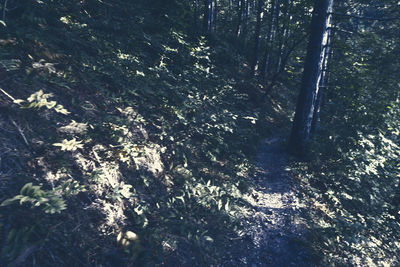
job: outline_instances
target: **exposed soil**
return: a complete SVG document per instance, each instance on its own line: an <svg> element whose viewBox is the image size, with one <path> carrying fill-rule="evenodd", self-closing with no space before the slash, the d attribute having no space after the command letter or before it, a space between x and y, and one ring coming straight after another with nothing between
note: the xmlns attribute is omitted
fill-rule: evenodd
<svg viewBox="0 0 400 267"><path fill-rule="evenodd" d="M255 178L255 187L252 193L248 197L249 209L244 212L244 233L237 240L232 240L231 249L223 266L274 266L278 267L285 266L313 266L308 259L308 253L307 249L302 241L305 235L305 231L298 219L300 210L300 203L295 193L289 168L287 166L287 155L284 148L284 140L281 136L276 136L263 141L260 145L257 161L258 170Z"/></svg>

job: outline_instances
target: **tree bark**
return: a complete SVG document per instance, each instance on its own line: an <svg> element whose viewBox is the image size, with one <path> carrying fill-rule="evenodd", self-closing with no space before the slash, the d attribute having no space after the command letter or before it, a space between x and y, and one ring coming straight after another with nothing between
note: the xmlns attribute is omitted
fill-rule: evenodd
<svg viewBox="0 0 400 267"><path fill-rule="evenodd" d="M213 33L216 34L217 28L217 24L218 12L219 12L218 8L219 8L218 4L218 0L214 0L213 11Z"/></svg>
<svg viewBox="0 0 400 267"><path fill-rule="evenodd" d="M238 22L236 32L237 39L238 38L241 36L242 32L242 20L245 7L245 0L238 0Z"/></svg>
<svg viewBox="0 0 400 267"><path fill-rule="evenodd" d="M310 27L311 29L304 69L301 83L300 94L298 98L294 120L289 140L289 151L294 154L301 156L304 155L310 136L311 127L319 89L319 84L321 79L323 67L324 55L328 40L328 28L330 20L330 13L332 13L333 0L315 0L313 15Z"/></svg>
<svg viewBox="0 0 400 267"><path fill-rule="evenodd" d="M193 22L194 26L194 30L197 34L198 20L199 15L198 6L198 0L195 0L194 5L194 15Z"/></svg>
<svg viewBox="0 0 400 267"><path fill-rule="evenodd" d="M264 59L261 69L262 80L266 81L269 68L270 60L270 51L272 47L271 43L273 42L273 38L275 29L275 14L276 10L277 0L271 0L271 4L270 19L270 23L267 35L266 45Z"/></svg>
<svg viewBox="0 0 400 267"><path fill-rule="evenodd" d="M323 95L326 90L327 78L327 71L330 52L331 31L332 25L332 16L331 11L328 16L327 35L327 41L325 47L324 46L323 56L322 71L320 72L319 83L319 88L316 101L313 118L311 128L311 134L315 133L316 130L318 125L319 117Z"/></svg>
<svg viewBox="0 0 400 267"><path fill-rule="evenodd" d="M284 10L283 12L284 20L279 41L278 52L278 58L276 64L276 68L275 72L279 72L279 71L281 67L282 60L284 53L285 48L287 39L287 35L288 37L290 33L291 15L291 11L293 3L293 1L292 0L288 0L285 4Z"/></svg>
<svg viewBox="0 0 400 267"><path fill-rule="evenodd" d="M204 4L203 21L203 33L204 35L208 35L210 33L211 29L211 22L212 12L211 7L212 0L204 0Z"/></svg>
<svg viewBox="0 0 400 267"><path fill-rule="evenodd" d="M249 1L251 0L245 0L245 5L244 16L245 14L242 33L242 39L246 39L246 36L248 32L249 14Z"/></svg>
<svg viewBox="0 0 400 267"><path fill-rule="evenodd" d="M260 36L261 24L262 14L263 4L263 0L258 0L257 11L257 18L255 31L254 42L254 49L252 57L250 75L250 77L253 77L255 73L257 65L258 59L258 54L260 43Z"/></svg>

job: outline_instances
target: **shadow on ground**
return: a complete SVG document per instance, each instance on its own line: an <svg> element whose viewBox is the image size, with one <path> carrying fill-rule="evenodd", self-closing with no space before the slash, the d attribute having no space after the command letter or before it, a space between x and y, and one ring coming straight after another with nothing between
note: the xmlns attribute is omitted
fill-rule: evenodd
<svg viewBox="0 0 400 267"><path fill-rule="evenodd" d="M249 206L249 210L245 211L243 227L245 229L241 236L231 241L229 253L224 261L224 266L313 266L309 258L309 250L305 245L304 239L306 234L305 227L301 224L299 218L300 214L300 202L296 195L292 185L292 179L287 164L287 155L284 148L284 139L280 137L273 137L263 141L260 146L257 158L257 164L258 170L254 178L255 186L252 192L247 199Z"/></svg>

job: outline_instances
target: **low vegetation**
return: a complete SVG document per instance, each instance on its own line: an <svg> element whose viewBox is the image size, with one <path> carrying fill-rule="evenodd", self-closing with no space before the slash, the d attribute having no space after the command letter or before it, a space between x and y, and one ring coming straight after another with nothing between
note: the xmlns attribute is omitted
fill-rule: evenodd
<svg viewBox="0 0 400 267"><path fill-rule="evenodd" d="M293 45L275 40L277 47L291 49L281 69L267 81L250 76L249 52L241 52L243 47L250 48L253 41L250 35L237 42L235 33L227 31L223 34L200 34L193 25L193 1L105 1L29 1L20 4L11 0L0 25L0 265L11 266L220 266L229 241L242 235L242 219L249 204L245 201L252 187L259 141L277 131L289 132L305 55L304 35L293 36ZM330 81L336 85L327 95L319 127L310 144L310 149L304 159L292 158L291 165L297 192L303 201L302 223L310 230L306 243L312 250L312 260L316 265L395 266L399 264L400 244L397 238L400 234L399 145L399 80L391 75L400 66L398 59L392 60L399 50L395 26L391 24L389 31L363 32L354 47L345 37L336 38L337 60L333 59L331 69L340 75ZM292 12L302 23L287 24L290 29L307 29L312 3L294 1ZM221 30L233 24L225 15L235 9L221 0ZM248 30L256 28L256 14L251 12Z"/></svg>

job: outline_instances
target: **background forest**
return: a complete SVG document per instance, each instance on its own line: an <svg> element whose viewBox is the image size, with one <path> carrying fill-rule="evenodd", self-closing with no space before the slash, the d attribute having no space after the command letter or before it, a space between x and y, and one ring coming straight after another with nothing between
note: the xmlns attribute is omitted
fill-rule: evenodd
<svg viewBox="0 0 400 267"><path fill-rule="evenodd" d="M230 243L243 236L243 221L250 207L246 200L252 191L256 169L255 162L260 141L274 135L289 137L302 80L310 34L310 25L316 1L306 0L138 0L132 1L110 0L3 0L1 4L0 27L0 266L226 266ZM316 85L321 89L320 110L304 154L291 156L288 167L293 177L293 186L301 201L301 215L297 220L305 227L307 234L300 242L308 254L310 266L400 266L400 160L400 3L396 0L346 0L334 2L325 64L321 66L325 81Z"/></svg>

